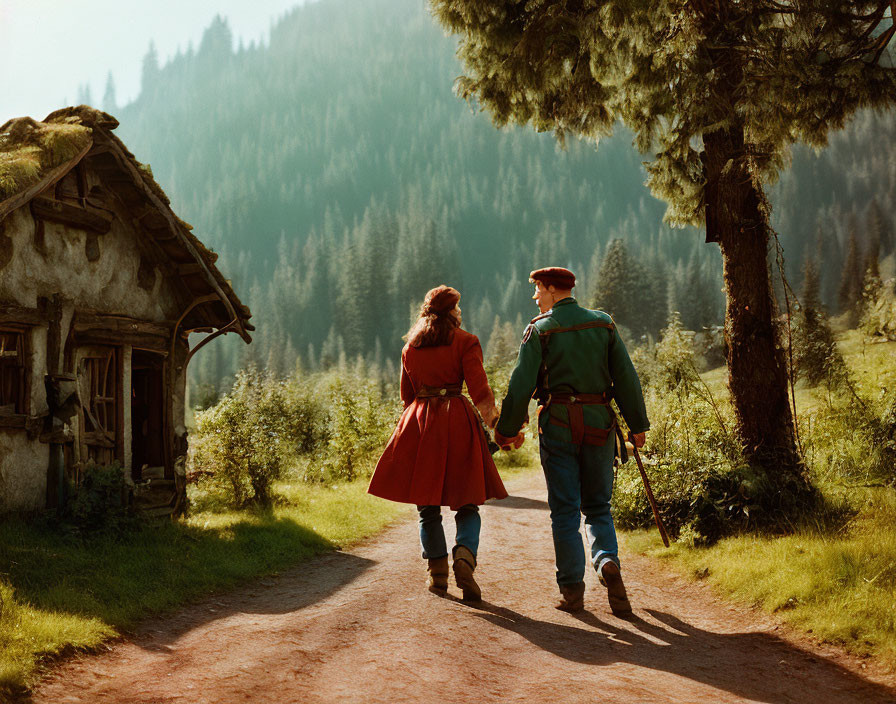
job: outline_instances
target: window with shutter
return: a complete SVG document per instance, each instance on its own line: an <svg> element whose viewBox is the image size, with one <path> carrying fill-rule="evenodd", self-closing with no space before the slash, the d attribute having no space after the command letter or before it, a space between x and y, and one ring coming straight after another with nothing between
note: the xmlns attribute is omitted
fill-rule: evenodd
<svg viewBox="0 0 896 704"><path fill-rule="evenodd" d="M23 331L0 329L0 415L26 414L27 387L26 383L27 375L25 348L25 335Z"/></svg>

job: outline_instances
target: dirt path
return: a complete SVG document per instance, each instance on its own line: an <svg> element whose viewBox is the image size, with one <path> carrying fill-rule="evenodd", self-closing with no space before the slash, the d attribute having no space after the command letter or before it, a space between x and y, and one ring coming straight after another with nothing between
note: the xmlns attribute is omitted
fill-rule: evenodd
<svg viewBox="0 0 896 704"><path fill-rule="evenodd" d="M484 506L479 578L486 601L478 608L427 593L414 522L403 522L354 550L325 555L281 575L188 608L161 622L153 623L104 654L73 659L56 670L35 693L34 702L114 704L188 702L192 704L358 702L460 704L470 702L605 702L713 702L811 703L896 702L896 676L862 670L862 662L827 649L813 648L760 613L719 603L705 586L676 579L651 560L623 554L624 570L636 617L627 621L612 617L593 574L588 575L587 611L578 617L554 610L553 556L543 481L537 474L510 484L511 498ZM450 536L454 521L445 522Z"/></svg>

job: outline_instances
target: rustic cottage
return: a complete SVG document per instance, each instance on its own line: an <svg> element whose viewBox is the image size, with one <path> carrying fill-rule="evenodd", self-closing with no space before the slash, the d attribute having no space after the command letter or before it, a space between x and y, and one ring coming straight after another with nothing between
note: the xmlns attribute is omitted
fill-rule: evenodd
<svg viewBox="0 0 896 704"><path fill-rule="evenodd" d="M234 332L250 343L250 313L215 266L216 256L191 233L191 226L178 218L147 166L141 165L112 132L119 124L112 116L86 106L57 110L40 123L26 117L7 121L0 129L0 511L39 509L59 505L68 486L79 482L87 465L118 462L141 493L151 495L157 509L176 511L183 504L186 443L185 404L187 365L195 351L220 333ZM191 350L188 339L190 332L210 333Z"/></svg>

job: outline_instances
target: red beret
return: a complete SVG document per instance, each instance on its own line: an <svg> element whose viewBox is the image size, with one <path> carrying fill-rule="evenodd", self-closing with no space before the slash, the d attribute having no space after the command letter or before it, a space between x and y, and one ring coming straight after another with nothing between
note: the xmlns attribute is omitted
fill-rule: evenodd
<svg viewBox="0 0 896 704"><path fill-rule="evenodd" d="M575 275L567 269L560 267L549 267L536 270L530 273L530 282L541 281L544 286L548 286L552 285L559 289L565 290L574 288L576 282Z"/></svg>
<svg viewBox="0 0 896 704"><path fill-rule="evenodd" d="M426 294L423 305L423 311L424 315L445 313L451 310L456 306L460 299L460 293L454 288L445 285L441 285L433 289Z"/></svg>

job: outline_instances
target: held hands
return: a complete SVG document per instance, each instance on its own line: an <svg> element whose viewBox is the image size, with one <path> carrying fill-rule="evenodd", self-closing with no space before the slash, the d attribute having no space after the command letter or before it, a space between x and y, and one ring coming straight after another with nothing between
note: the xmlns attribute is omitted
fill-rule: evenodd
<svg viewBox="0 0 896 704"><path fill-rule="evenodd" d="M512 449L518 449L524 444L524 435L522 431L512 438L508 438L495 431L494 435L495 441L504 451L508 451Z"/></svg>
<svg viewBox="0 0 896 704"><path fill-rule="evenodd" d="M644 446L646 439L646 432L636 434L630 433L629 440L636 448L640 448Z"/></svg>

